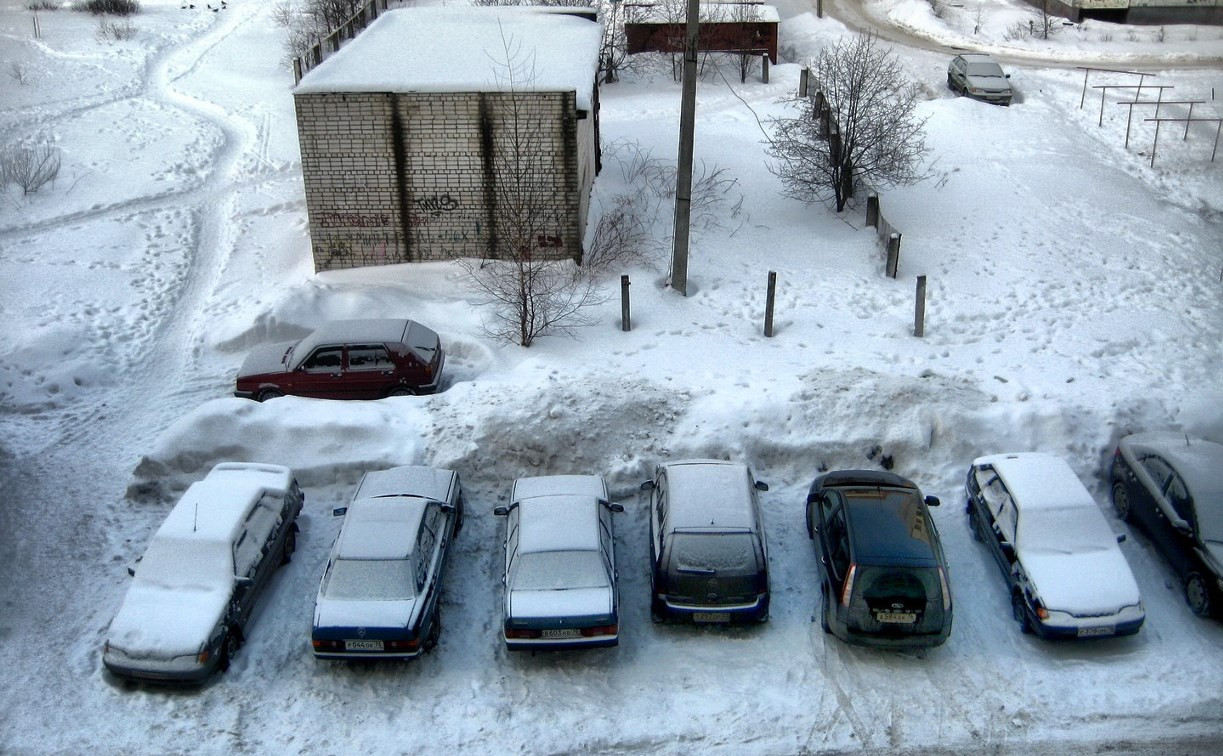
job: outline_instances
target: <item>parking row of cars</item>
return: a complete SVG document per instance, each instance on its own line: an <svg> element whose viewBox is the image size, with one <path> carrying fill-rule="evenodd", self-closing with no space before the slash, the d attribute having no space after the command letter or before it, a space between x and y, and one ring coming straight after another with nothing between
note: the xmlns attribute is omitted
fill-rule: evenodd
<svg viewBox="0 0 1223 756"><path fill-rule="evenodd" d="M150 542L108 634L102 658L107 669L120 677L163 682L199 682L227 664L242 642L246 618L274 569L292 555L304 496L286 467L223 462L187 491ZM965 484L967 522L1001 568L1020 629L1046 637L1096 638L1137 633L1146 617L1136 581L1103 514L1065 461L1047 453L983 455L970 465ZM320 659L414 658L435 645L441 632L440 598L450 549L462 526L465 505L459 476L451 470L406 466L366 473L349 504L333 512L345 518L332 548L316 598L311 648ZM953 619L951 580L939 533L928 509L941 503L898 474L844 469L818 475L805 497L806 532L816 545L823 630L853 644L905 647L940 645L948 639ZM505 518L502 635L507 648L534 650L617 645L620 615L613 519L624 507L610 501L605 480L592 474L520 477L495 515ZM651 614L655 620L709 624L756 623L768 620L770 599L768 547L758 493L769 489L743 463L695 458L661 464L641 487L649 496ZM1223 445L1164 434L1142 434L1122 439L1110 470L1111 496L1119 517L1144 528L1182 576L1192 611L1209 616L1223 591Z"/></svg>

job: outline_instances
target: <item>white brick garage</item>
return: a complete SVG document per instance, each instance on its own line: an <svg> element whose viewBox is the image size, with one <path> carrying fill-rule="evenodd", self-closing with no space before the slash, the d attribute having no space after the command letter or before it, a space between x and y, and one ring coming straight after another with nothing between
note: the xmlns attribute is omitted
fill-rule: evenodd
<svg viewBox="0 0 1223 756"><path fill-rule="evenodd" d="M532 255L580 260L590 193L598 165L596 74L601 28L592 18L534 8L461 8L398 9L384 14L356 38L305 76L294 92L313 257L316 270L469 257L503 257L511 240L523 238L511 228L517 209L506 197L530 194L530 206L549 209L529 235Z"/></svg>

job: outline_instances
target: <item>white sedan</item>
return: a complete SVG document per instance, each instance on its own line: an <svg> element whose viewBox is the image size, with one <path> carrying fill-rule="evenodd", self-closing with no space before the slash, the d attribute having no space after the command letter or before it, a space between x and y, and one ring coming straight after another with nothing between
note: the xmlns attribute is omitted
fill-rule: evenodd
<svg viewBox="0 0 1223 756"><path fill-rule="evenodd" d="M1097 505L1064 459L1049 454L1030 452L981 457L974 461L966 479L967 511L974 537L985 542L1007 580L1013 613L1023 632L1034 632L1043 638L1082 638L1126 635L1138 632L1146 616L1135 579L1117 544L1122 537L1115 536Z"/></svg>
<svg viewBox="0 0 1223 756"><path fill-rule="evenodd" d="M610 503L603 478L584 474L518 478L513 486L509 505L496 507L495 514L506 517L503 638L510 649L550 649L617 645L619 620L612 513L624 511L622 505Z"/></svg>

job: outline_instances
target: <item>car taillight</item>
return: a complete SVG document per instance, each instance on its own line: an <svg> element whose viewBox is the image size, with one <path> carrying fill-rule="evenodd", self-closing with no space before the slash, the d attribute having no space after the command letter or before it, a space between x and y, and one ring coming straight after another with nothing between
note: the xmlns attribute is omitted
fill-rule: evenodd
<svg viewBox="0 0 1223 756"><path fill-rule="evenodd" d="M600 626L587 628L583 628L581 631L582 636L587 637L591 637L609 635L615 635L618 630L618 625L607 625L605 626Z"/></svg>
<svg viewBox="0 0 1223 756"><path fill-rule="evenodd" d="M541 637L541 633L539 630L531 629L513 629L507 628L505 632L505 637L508 639L532 639Z"/></svg>
<svg viewBox="0 0 1223 756"><path fill-rule="evenodd" d="M944 569L939 566L938 571L943 598L942 603L944 612L949 611L951 604L951 600L948 583L946 577Z"/></svg>
<svg viewBox="0 0 1223 756"><path fill-rule="evenodd" d="M841 602L843 606L848 607L850 603L850 598L852 594L854 580L856 575L856 563L850 565L850 567L841 598Z"/></svg>
<svg viewBox="0 0 1223 756"><path fill-rule="evenodd" d="M410 640L388 640L384 642L384 649L387 651L416 651L420 646L420 639L412 639Z"/></svg>
<svg viewBox="0 0 1223 756"><path fill-rule="evenodd" d="M312 639L312 645L315 650L332 651L341 649L341 641L331 640Z"/></svg>

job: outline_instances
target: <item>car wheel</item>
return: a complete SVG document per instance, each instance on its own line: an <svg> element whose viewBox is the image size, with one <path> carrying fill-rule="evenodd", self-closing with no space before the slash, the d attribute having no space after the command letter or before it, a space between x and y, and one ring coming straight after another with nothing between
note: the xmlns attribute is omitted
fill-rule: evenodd
<svg viewBox="0 0 1223 756"><path fill-rule="evenodd" d="M217 668L222 673L227 672L230 667L232 655L236 653L240 645L240 635L232 630L228 630L221 644L220 655Z"/></svg>
<svg viewBox="0 0 1223 756"><path fill-rule="evenodd" d="M412 396L416 394L412 389L402 386L396 386L387 391L387 397L393 397Z"/></svg>
<svg viewBox="0 0 1223 756"><path fill-rule="evenodd" d="M461 496L458 501L454 531L456 536L458 535L462 528L464 520L464 501Z"/></svg>
<svg viewBox="0 0 1223 756"><path fill-rule="evenodd" d="M431 650L436 647L440 637L441 626L440 613L440 605L434 610L432 625L430 631L424 642L424 649Z"/></svg>
<svg viewBox="0 0 1223 756"><path fill-rule="evenodd" d="M983 541L981 534L977 516L970 504L968 517L970 530L974 539L979 542Z"/></svg>
<svg viewBox="0 0 1223 756"><path fill-rule="evenodd" d="M1022 634L1030 634L1032 630L1026 611L1026 605L1021 592L1016 591L1012 597L1012 606L1014 618L1019 623Z"/></svg>
<svg viewBox="0 0 1223 756"><path fill-rule="evenodd" d="M1191 573L1186 580L1185 587L1186 599L1192 611L1200 617L1210 617L1213 609L1209 586L1201 574L1197 573Z"/></svg>
<svg viewBox="0 0 1223 756"><path fill-rule="evenodd" d="M276 389L265 389L259 393L257 399L261 402L276 398L283 397L284 393Z"/></svg>
<svg viewBox="0 0 1223 756"><path fill-rule="evenodd" d="M288 564L291 560L292 555L295 551L296 547L296 530L291 526L286 536L282 552L282 560L281 564Z"/></svg>
<svg viewBox="0 0 1223 756"><path fill-rule="evenodd" d="M1112 502L1118 516L1123 521L1130 521L1131 513L1130 503L1128 499L1128 493L1123 483L1118 482L1113 485L1111 494Z"/></svg>

